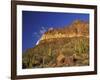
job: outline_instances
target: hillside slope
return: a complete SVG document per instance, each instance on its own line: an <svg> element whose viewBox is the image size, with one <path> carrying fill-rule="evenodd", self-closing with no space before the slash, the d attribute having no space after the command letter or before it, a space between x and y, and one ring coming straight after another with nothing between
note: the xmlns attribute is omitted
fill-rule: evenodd
<svg viewBox="0 0 100 80"><path fill-rule="evenodd" d="M89 65L89 55L88 57L89 53L89 27L88 23L77 20L78 21L75 21L70 25L67 27L66 26L62 28L57 29L49 30L43 34L43 35L40 40L39 44L34 47L30 49L26 49L28 50L24 53L23 54L22 60L23 66L23 68L37 68L54 67L63 67L68 66L66 67L71 66L84 66Z"/></svg>

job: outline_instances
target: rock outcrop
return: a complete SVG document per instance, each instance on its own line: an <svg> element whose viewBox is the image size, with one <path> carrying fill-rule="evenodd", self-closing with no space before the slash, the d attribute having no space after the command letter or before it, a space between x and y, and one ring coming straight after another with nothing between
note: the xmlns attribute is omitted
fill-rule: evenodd
<svg viewBox="0 0 100 80"><path fill-rule="evenodd" d="M71 25L63 27L64 28L61 28L49 30L43 34L40 40L44 40L56 38L60 38L71 37L79 37L84 36L85 37L89 37L89 24L85 22L78 20L76 20L76 21L71 24Z"/></svg>

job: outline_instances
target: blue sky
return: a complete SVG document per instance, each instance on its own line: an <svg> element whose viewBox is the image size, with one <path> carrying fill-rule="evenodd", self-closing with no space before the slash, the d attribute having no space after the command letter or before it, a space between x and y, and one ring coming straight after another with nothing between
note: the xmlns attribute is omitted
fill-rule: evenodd
<svg viewBox="0 0 100 80"><path fill-rule="evenodd" d="M58 13L54 12L44 12L28 11L22 11L22 51L24 51L28 49L29 48L31 48L35 46L37 42L40 38L44 32L51 28L55 28L62 27L69 25L74 21L77 20L88 21L89 23L89 14L71 13L60 13L56 12Z"/></svg>

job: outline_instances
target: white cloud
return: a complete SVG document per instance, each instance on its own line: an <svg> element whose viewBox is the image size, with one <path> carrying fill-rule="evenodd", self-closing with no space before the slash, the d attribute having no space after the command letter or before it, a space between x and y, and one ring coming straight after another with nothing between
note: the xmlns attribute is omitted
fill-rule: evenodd
<svg viewBox="0 0 100 80"><path fill-rule="evenodd" d="M35 32L34 32L32 36L32 37L36 37L39 38L40 37L39 33Z"/></svg>
<svg viewBox="0 0 100 80"><path fill-rule="evenodd" d="M44 34L47 30L47 28L45 27L41 27L40 32L40 34Z"/></svg>
<svg viewBox="0 0 100 80"><path fill-rule="evenodd" d="M43 27L43 25L40 30L38 31L40 32L34 32L32 36L35 37L39 38L38 39L36 43L36 45L38 45L43 34L48 30L53 30L53 27L51 27L48 29L47 27Z"/></svg>
<svg viewBox="0 0 100 80"><path fill-rule="evenodd" d="M53 30L53 27L51 27L47 30Z"/></svg>

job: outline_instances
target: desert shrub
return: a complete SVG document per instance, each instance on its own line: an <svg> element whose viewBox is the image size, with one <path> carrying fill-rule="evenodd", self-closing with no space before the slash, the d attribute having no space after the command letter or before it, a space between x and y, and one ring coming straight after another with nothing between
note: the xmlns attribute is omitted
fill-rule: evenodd
<svg viewBox="0 0 100 80"><path fill-rule="evenodd" d="M74 54L78 54L76 55L81 58L83 56L79 53L88 53L89 49L89 42L88 38L78 37L79 38L75 37L74 37L72 38L64 38L51 40L50 42L48 41L44 42L46 41L44 41L33 48L28 49L24 54L23 52L22 64L23 62L23 68L34 68L41 67L41 68L45 67L49 67L56 63L56 59L59 53L63 54L63 55L68 57L69 56L70 56ZM83 62L80 60L79 58L79 62ZM83 63L79 63L77 64L81 64Z"/></svg>
<svg viewBox="0 0 100 80"><path fill-rule="evenodd" d="M89 45L87 41L83 39L80 39L75 45L75 51L78 53L88 53L89 49Z"/></svg>

